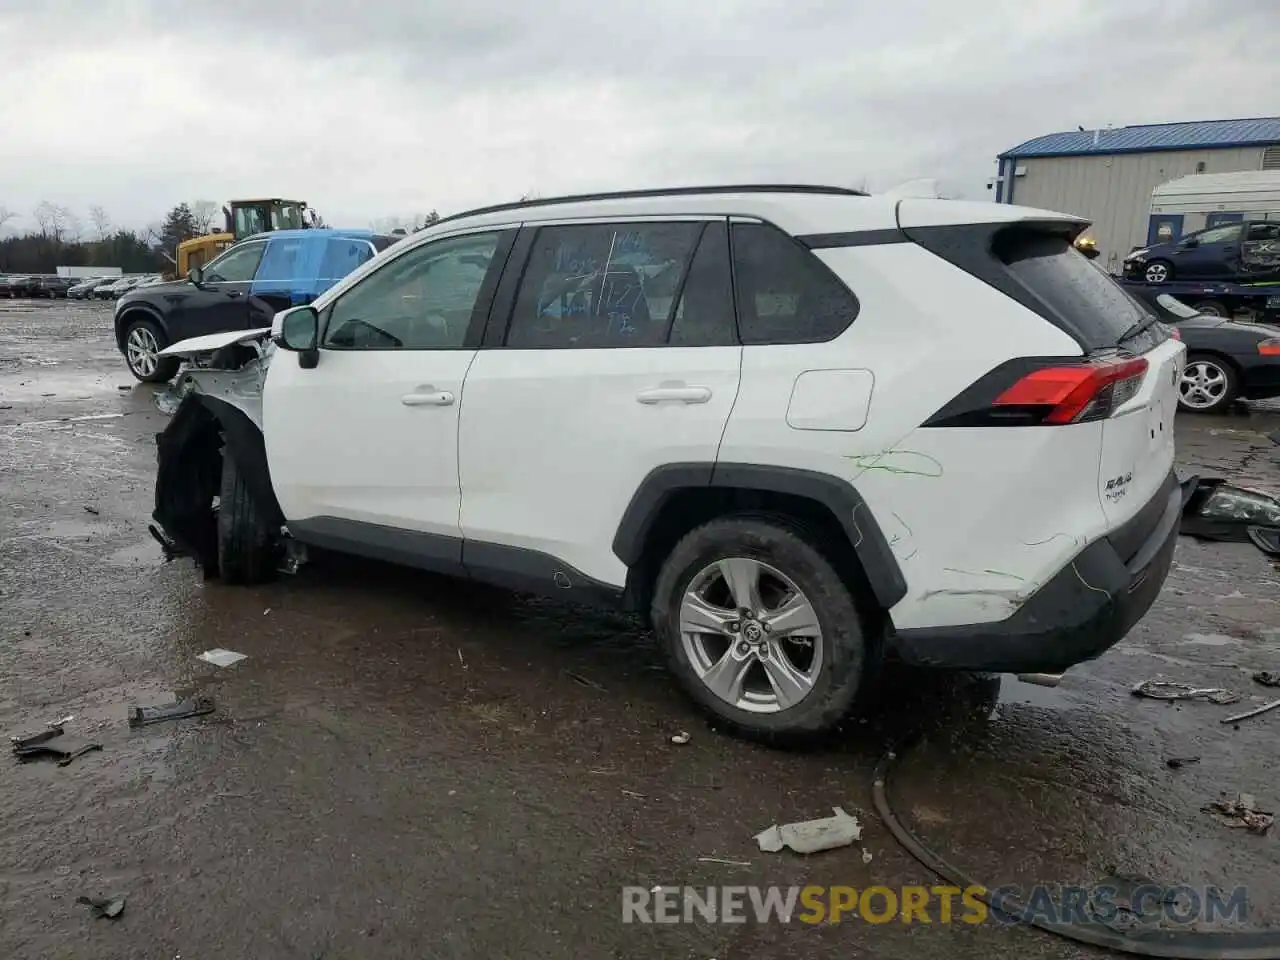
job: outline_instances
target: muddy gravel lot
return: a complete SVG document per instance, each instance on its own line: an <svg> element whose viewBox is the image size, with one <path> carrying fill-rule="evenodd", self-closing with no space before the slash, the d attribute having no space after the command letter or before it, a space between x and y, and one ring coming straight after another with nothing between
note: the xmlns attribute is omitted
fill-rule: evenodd
<svg viewBox="0 0 1280 960"><path fill-rule="evenodd" d="M1252 671L1280 669L1280 573L1253 546L1180 540L1173 573L1154 609L1123 643L1050 690L1000 678L891 673L876 705L821 748L780 753L711 731L673 689L639 623L372 563L323 557L267 588L230 588L202 580L185 559L166 564L149 532L156 435L166 424L151 387L134 383L110 339L110 304L0 302L0 728L13 736L71 714L66 732L103 745L68 765L10 760L0 791L0 958L656 957L675 958L1068 958L1103 954L1022 926L895 922L623 924L624 886L936 884L940 882L899 847L872 810L871 771L889 740L923 724L931 733L903 759L891 789L901 817L933 847L986 885L1091 884L1122 873L1170 884L1248 889L1247 930L1280 922L1277 834L1231 829L1201 810L1221 793L1251 792L1266 811L1280 807L1279 711L1232 726L1219 720L1279 695L1251 680ZM1179 468L1277 490L1276 414L1257 409L1224 418L1179 418ZM862 819L863 837L852 846L812 856L760 852L752 836L771 824L827 816L836 805ZM194 693L215 699L214 714L130 730L127 709ZM1154 677L1239 691L1239 705L1135 698L1131 686ZM78 896L127 898L118 919L95 919ZM196 659L214 647L248 657L224 669ZM1174 770L1169 757L1201 758Z"/></svg>

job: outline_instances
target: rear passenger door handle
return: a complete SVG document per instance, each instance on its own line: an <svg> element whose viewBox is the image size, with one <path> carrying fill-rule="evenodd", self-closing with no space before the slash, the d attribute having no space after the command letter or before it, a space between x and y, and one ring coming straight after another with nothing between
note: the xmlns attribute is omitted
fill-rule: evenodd
<svg viewBox="0 0 1280 960"><path fill-rule="evenodd" d="M415 392L406 394L401 397L402 404L409 406L445 406L452 405L454 401L454 394L447 391L434 391L432 392Z"/></svg>
<svg viewBox="0 0 1280 960"><path fill-rule="evenodd" d="M636 397L637 401L643 404L655 404L666 401L682 402L688 404L706 403L711 399L712 391L707 387L703 386L654 387L640 391Z"/></svg>

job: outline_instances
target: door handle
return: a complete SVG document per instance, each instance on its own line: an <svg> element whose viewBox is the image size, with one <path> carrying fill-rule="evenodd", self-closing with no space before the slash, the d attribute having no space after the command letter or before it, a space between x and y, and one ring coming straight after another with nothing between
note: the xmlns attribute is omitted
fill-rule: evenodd
<svg viewBox="0 0 1280 960"><path fill-rule="evenodd" d="M401 403L407 406L448 406L454 403L454 394L447 391L433 391L429 388L422 388L420 392L412 392L401 396Z"/></svg>
<svg viewBox="0 0 1280 960"><path fill-rule="evenodd" d="M236 290L230 290L226 291L226 295L230 298L237 298L241 296L241 292Z"/></svg>
<svg viewBox="0 0 1280 960"><path fill-rule="evenodd" d="M712 395L710 388L703 386L661 386L640 391L636 396L637 401L643 404L655 404L666 401L682 402L688 404L708 403Z"/></svg>

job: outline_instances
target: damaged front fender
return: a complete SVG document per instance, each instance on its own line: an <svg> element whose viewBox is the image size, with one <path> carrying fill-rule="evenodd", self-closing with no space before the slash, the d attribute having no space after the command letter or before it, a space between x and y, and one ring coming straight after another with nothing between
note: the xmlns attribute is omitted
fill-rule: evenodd
<svg viewBox="0 0 1280 960"><path fill-rule="evenodd" d="M273 347L258 331L255 337L219 335L177 343L164 353L185 358L181 381L183 398L166 429L156 436L158 464L153 517L173 554L192 557L208 578L218 574L219 502L221 495L224 457L232 456L258 509L275 527L283 526L283 517L271 483L262 431L262 388Z"/></svg>

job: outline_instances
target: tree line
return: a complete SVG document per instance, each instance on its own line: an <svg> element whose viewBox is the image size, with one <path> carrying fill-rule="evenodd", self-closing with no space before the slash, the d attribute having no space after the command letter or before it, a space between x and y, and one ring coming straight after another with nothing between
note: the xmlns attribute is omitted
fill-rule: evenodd
<svg viewBox="0 0 1280 960"><path fill-rule="evenodd" d="M103 206L89 207L87 222L69 208L42 200L32 211L33 228L0 237L0 274L54 274L58 266L119 267L125 274L163 272L172 270L176 246L183 240L210 232L221 209L217 203L205 201L177 204L162 220L153 222L140 230L115 226ZM16 212L0 204L0 233L18 216Z"/></svg>

